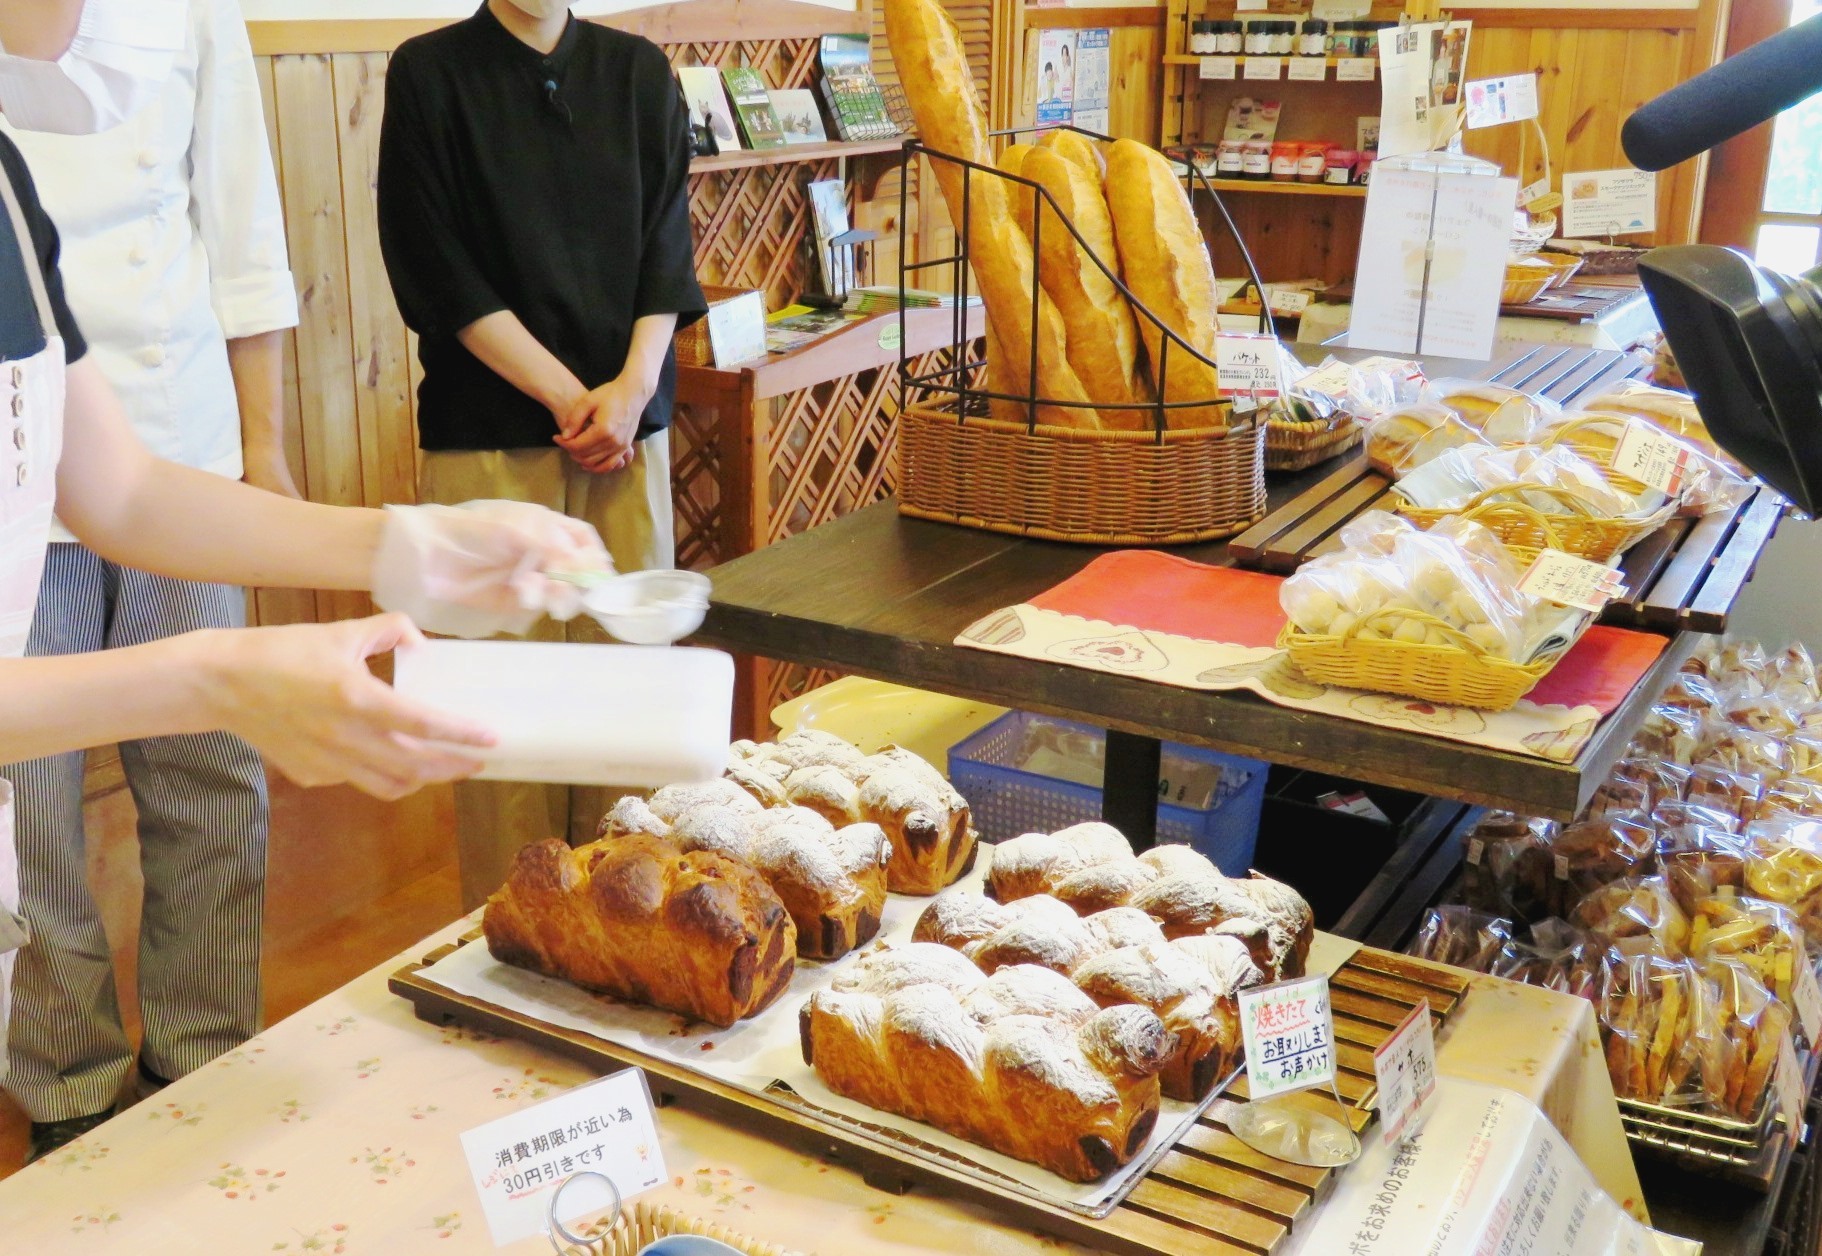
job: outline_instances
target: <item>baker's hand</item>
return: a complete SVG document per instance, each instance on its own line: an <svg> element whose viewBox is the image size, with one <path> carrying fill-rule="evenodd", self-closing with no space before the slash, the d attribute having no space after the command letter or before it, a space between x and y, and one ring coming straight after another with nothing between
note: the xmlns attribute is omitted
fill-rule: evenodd
<svg viewBox="0 0 1822 1256"><path fill-rule="evenodd" d="M477 773L482 764L465 754L428 744L434 742L453 747L488 747L496 743L492 732L405 699L370 673L365 660L424 640L406 617L395 614L339 623L197 633L191 635L215 725L251 743L282 775L305 787L347 783L383 799L397 799L431 784L461 779Z"/></svg>
<svg viewBox="0 0 1822 1256"><path fill-rule="evenodd" d="M620 376L581 398L559 424L560 432L555 440L584 470L599 474L621 470L632 462L640 418L653 392L629 370Z"/></svg>
<svg viewBox="0 0 1822 1256"><path fill-rule="evenodd" d="M582 591L572 584L551 579L550 573L612 571L611 563L595 528L542 507L511 501L476 501L457 506L388 506L371 585L375 603L383 610L403 612L425 631L473 639L502 633L523 634L544 614L567 621L581 610Z"/></svg>

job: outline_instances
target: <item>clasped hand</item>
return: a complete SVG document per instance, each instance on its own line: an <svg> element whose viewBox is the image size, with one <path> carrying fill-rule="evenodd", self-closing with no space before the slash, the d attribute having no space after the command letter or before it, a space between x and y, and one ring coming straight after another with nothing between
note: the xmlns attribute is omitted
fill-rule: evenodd
<svg viewBox="0 0 1822 1256"><path fill-rule="evenodd" d="M582 396L558 420L560 432L553 440L583 469L600 475L621 470L632 464L640 418L653 393L629 371Z"/></svg>

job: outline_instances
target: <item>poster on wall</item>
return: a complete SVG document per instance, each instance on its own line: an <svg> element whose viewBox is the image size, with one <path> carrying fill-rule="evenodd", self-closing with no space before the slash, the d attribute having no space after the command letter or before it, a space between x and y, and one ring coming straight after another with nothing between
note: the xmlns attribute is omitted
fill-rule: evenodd
<svg viewBox="0 0 1822 1256"><path fill-rule="evenodd" d="M1082 129L1106 135L1110 127L1110 29L1099 28L1077 30L1073 92L1073 124Z"/></svg>
<svg viewBox="0 0 1822 1256"><path fill-rule="evenodd" d="M1074 90L1076 30L1045 30L1040 33L1035 69L1037 86L1035 123L1040 127L1070 124L1072 119Z"/></svg>
<svg viewBox="0 0 1822 1256"><path fill-rule="evenodd" d="M1471 24L1466 22L1408 24L1379 31L1379 51L1382 92L1380 158L1427 152L1443 148L1457 129L1456 120L1462 108Z"/></svg>

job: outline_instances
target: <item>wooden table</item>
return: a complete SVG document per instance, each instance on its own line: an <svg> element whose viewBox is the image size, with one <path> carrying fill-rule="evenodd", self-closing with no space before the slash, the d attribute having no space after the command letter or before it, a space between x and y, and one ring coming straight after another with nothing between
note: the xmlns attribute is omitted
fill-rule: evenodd
<svg viewBox="0 0 1822 1256"><path fill-rule="evenodd" d="M1095 547L1044 542L902 518L889 500L717 568L711 607L699 639L725 648L841 670L987 702L1083 720L1110 730L1104 815L1142 843L1153 833L1158 739L1178 741L1465 801L1567 819L1579 811L1627 745L1653 698L1698 643L1697 633L1674 633L1663 656L1572 764L1555 763L1282 708L1246 694L1194 692L1123 677L958 647L952 643L962 628L993 611L1027 600L1078 572L1102 551ZM1619 363L1617 355L1567 349L1581 359L1555 363L1530 386L1549 392L1584 384ZM1274 510L1332 471L1326 466L1272 482ZM1432 363L1432 369L1491 375L1507 368L1525 348L1517 345L1491 364ZM1193 561L1230 566L1225 543L1177 549Z"/></svg>

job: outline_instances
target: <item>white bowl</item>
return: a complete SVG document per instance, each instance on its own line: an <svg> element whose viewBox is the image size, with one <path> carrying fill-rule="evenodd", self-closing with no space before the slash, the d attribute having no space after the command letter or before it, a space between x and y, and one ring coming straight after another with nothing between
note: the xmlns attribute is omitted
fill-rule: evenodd
<svg viewBox="0 0 1822 1256"><path fill-rule="evenodd" d="M605 581L587 591L584 600L585 609L615 638L633 645L669 645L688 636L702 624L709 604L710 581L706 576L686 571L653 570L630 573Z"/></svg>

